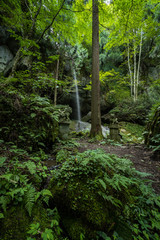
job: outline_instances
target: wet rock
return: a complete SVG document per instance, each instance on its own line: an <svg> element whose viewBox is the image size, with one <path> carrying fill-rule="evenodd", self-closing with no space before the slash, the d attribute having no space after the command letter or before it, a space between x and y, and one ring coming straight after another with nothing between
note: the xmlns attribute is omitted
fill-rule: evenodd
<svg viewBox="0 0 160 240"><path fill-rule="evenodd" d="M1 45L0 48L0 72L3 72L6 68L9 63L10 63L13 58L13 55L9 49L6 45Z"/></svg>

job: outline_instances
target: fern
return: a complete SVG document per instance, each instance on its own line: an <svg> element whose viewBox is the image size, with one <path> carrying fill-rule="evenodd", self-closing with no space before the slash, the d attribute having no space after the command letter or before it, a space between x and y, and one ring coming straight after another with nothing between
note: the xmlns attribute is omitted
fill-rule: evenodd
<svg viewBox="0 0 160 240"><path fill-rule="evenodd" d="M101 179L98 179L100 183L104 189L105 191L107 187L105 182Z"/></svg>
<svg viewBox="0 0 160 240"><path fill-rule="evenodd" d="M34 162L32 161L29 161L25 162L25 165L28 169L31 174L35 174L36 172L36 166Z"/></svg>
<svg viewBox="0 0 160 240"><path fill-rule="evenodd" d="M33 206L35 202L36 191L34 187L33 186L29 186L31 187L27 190L29 191L26 191L25 196L25 207L29 214L30 217L31 215Z"/></svg>
<svg viewBox="0 0 160 240"><path fill-rule="evenodd" d="M35 201L37 201L40 196L42 197L42 201L43 201L48 205L49 198L52 197L52 192L51 194L50 190L46 189L43 189L43 190L37 193L35 197Z"/></svg>
<svg viewBox="0 0 160 240"><path fill-rule="evenodd" d="M0 197L0 204L4 212L6 212L7 208L7 203L8 205L9 200L7 196L4 195Z"/></svg>
<svg viewBox="0 0 160 240"><path fill-rule="evenodd" d="M112 203L114 206L118 207L122 206L122 204L120 200L110 195L107 195L106 193L99 191L98 190L98 194L103 197L103 199L107 201Z"/></svg>

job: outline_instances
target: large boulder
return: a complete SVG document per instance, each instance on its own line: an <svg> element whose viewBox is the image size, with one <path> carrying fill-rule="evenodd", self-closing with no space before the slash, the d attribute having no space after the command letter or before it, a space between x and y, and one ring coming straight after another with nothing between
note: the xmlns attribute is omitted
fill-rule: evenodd
<svg viewBox="0 0 160 240"><path fill-rule="evenodd" d="M131 162L126 159L120 159L114 155L107 155L101 150L94 150L90 151L87 151L83 153L79 153L75 156L70 156L65 154L64 159L65 161L60 169L55 170L54 175L49 184L49 188L53 195L54 202L58 209L64 226L71 240L84 239L90 240L93 239L97 239L97 232L104 232L110 236L114 230L125 240L132 239L132 232L130 225L132 226L137 217L134 213L134 209L129 210L129 206L136 206L139 197L141 198L142 193L140 188L143 183L142 179L138 180L138 174L135 169L131 168ZM128 219L132 222L129 224Z"/></svg>
<svg viewBox="0 0 160 240"><path fill-rule="evenodd" d="M13 55L9 49L6 45L1 45L0 48L0 73L4 71L9 63L10 63L13 58Z"/></svg>
<svg viewBox="0 0 160 240"><path fill-rule="evenodd" d="M30 224L34 224L39 223L40 225L41 230L43 230L47 227L50 227L50 220L48 216L47 217L47 212L45 208L41 204L37 204L34 208L32 212L32 214L30 217L24 205L23 204L19 205L11 206L4 215L4 218L0 219L0 230L1 228L0 235L0 239L7 240L15 240L19 239L22 240L26 240L28 235L27 232L28 232L30 228Z"/></svg>

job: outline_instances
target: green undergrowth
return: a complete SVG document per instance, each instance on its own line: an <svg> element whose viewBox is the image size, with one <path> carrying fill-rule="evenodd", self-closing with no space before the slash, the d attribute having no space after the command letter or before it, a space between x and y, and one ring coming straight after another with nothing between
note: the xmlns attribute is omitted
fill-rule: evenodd
<svg viewBox="0 0 160 240"><path fill-rule="evenodd" d="M91 240L97 239L142 240L150 239L155 240L159 240L160 230L160 216L159 212L160 202L160 197L155 194L149 185L146 185L147 180L146 179L147 174L136 171L133 167L131 161L124 158L120 158L115 155L106 154L105 152L99 149L100 150L89 150L85 152L74 155L68 154L65 158L61 168L54 171L53 177L49 185L49 190L52 192L54 201L58 209L64 226L68 234L72 240L86 239Z"/></svg>
<svg viewBox="0 0 160 240"><path fill-rule="evenodd" d="M70 154L76 154L78 152L78 148L80 145L76 140L76 139L72 138L74 139L64 140L58 139L58 141L57 141L55 146L54 153L56 156L56 161L57 163L61 163L65 161L67 157L69 157Z"/></svg>
<svg viewBox="0 0 160 240"><path fill-rule="evenodd" d="M70 110L69 106L65 106L61 105L54 106L53 101L51 96L54 86L54 79L47 79L42 85L42 79L37 77L38 76L30 77L28 72L25 71L13 78L0 78L0 107L1 111L0 118L0 134L2 139L6 142L12 142L19 147L31 152L41 149L47 150L51 148L59 134L59 126L60 122L69 119Z"/></svg>
<svg viewBox="0 0 160 240"><path fill-rule="evenodd" d="M40 156L42 156L42 151L36 153L31 155L26 151L17 147L17 146L10 143L4 143L1 140L0 145L0 230L0 239L5 240L15 240L19 239L24 240L44 239L45 240L50 239L59 240L65 239L61 236L62 230L59 225L59 215L54 205L50 210L49 202L52 198L52 194L49 189L44 188L48 178L51 173L44 164Z"/></svg>
<svg viewBox="0 0 160 240"><path fill-rule="evenodd" d="M141 125L127 122L120 122L120 134L122 137L122 142L127 143L133 143L140 144L144 143L144 137L143 135L145 127Z"/></svg>

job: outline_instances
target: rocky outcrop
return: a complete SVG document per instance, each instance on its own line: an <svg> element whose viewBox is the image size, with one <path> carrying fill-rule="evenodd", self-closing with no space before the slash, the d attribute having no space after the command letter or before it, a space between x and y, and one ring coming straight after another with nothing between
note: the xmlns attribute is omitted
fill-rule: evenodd
<svg viewBox="0 0 160 240"><path fill-rule="evenodd" d="M156 109L154 114L151 119L148 123L146 128L145 139L145 144L152 149L153 149L154 157L154 159L159 160L160 160L160 104Z"/></svg>
<svg viewBox="0 0 160 240"><path fill-rule="evenodd" d="M9 49L7 45L1 45L0 48L0 73L5 71L5 70L8 65L12 60L13 59L13 55Z"/></svg>

